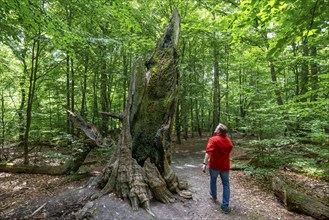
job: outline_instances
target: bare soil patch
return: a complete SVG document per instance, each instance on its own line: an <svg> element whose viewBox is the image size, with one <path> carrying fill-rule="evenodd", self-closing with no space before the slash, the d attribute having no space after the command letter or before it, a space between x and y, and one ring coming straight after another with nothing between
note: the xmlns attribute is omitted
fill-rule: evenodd
<svg viewBox="0 0 329 220"><path fill-rule="evenodd" d="M209 195L209 173L203 174L201 170L201 165L208 137L203 138L196 138L185 141L180 145L173 146L173 161L172 166L177 175L182 179L187 180L193 195L193 200L187 200L177 197L176 203L168 204L164 204L154 201L151 204L151 209L159 219L269 219L313 219L310 217L290 212L285 209L278 201L269 188L267 183L244 171L232 171L230 175L231 187L231 204L232 212L228 214L221 213L220 204L215 204L211 199ZM75 219L75 213L84 206L92 205L88 203L88 199L96 190L83 188L90 178L72 182L68 181L68 177L60 176L33 175L0 173L0 219ZM98 207L92 214L89 219L154 219L142 209L135 212L131 210L129 203L118 198L113 195L108 195L92 203ZM243 148L236 146L232 153L232 157L238 157L244 154ZM97 165L91 165L88 170L93 170L99 173L102 169ZM222 192L221 182L218 182L218 193L219 199ZM299 178L301 185L308 185L303 182L303 176L294 176L294 178ZM315 185L315 188L319 188L319 185ZM323 184L322 182L317 182L317 184Z"/></svg>

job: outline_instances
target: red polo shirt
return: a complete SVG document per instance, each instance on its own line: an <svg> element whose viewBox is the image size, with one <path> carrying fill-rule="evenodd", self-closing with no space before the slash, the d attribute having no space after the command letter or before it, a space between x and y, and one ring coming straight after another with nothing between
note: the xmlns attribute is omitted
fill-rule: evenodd
<svg viewBox="0 0 329 220"><path fill-rule="evenodd" d="M229 171L230 169L230 153L233 147L233 145L230 139L225 135L219 134L215 134L214 136L209 139L206 149L206 153L210 155L209 164L208 162L209 167L216 170L225 171Z"/></svg>

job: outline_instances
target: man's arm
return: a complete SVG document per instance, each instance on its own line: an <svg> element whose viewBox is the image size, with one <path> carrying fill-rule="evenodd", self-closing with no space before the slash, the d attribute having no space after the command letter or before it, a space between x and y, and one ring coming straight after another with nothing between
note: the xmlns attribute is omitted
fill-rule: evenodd
<svg viewBox="0 0 329 220"><path fill-rule="evenodd" d="M203 161L202 172L206 173L204 172L206 172L206 167L208 164L208 163L210 156L208 153L205 153L205 156Z"/></svg>

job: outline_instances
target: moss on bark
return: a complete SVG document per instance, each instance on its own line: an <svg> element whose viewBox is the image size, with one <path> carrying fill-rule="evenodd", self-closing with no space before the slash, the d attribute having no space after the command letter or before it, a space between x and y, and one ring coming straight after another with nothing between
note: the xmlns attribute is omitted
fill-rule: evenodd
<svg viewBox="0 0 329 220"><path fill-rule="evenodd" d="M107 193L114 192L120 197L129 199L134 209L141 205L151 214L149 203L150 198L154 196L157 200L166 203L175 201L174 192L186 198L192 198L191 193L187 191L181 192L187 189L187 184L179 182L177 177L171 169L171 133L173 126L173 120L176 107L177 94L178 62L177 48L179 32L179 16L175 9L173 15L164 35L157 43L156 49L148 61L144 65L140 58L136 61L133 67L129 91L129 95L123 119L123 125L116 150L113 156L104 170L103 175L99 180L99 184L102 188L98 195L94 195L94 199Z"/></svg>

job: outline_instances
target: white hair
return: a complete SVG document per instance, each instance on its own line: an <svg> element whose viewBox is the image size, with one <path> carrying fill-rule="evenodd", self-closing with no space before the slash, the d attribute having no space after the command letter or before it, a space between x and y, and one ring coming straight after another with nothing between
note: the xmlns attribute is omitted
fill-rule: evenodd
<svg viewBox="0 0 329 220"><path fill-rule="evenodd" d="M228 129L227 128L224 124L219 123L214 132L216 133L225 134L226 134Z"/></svg>

